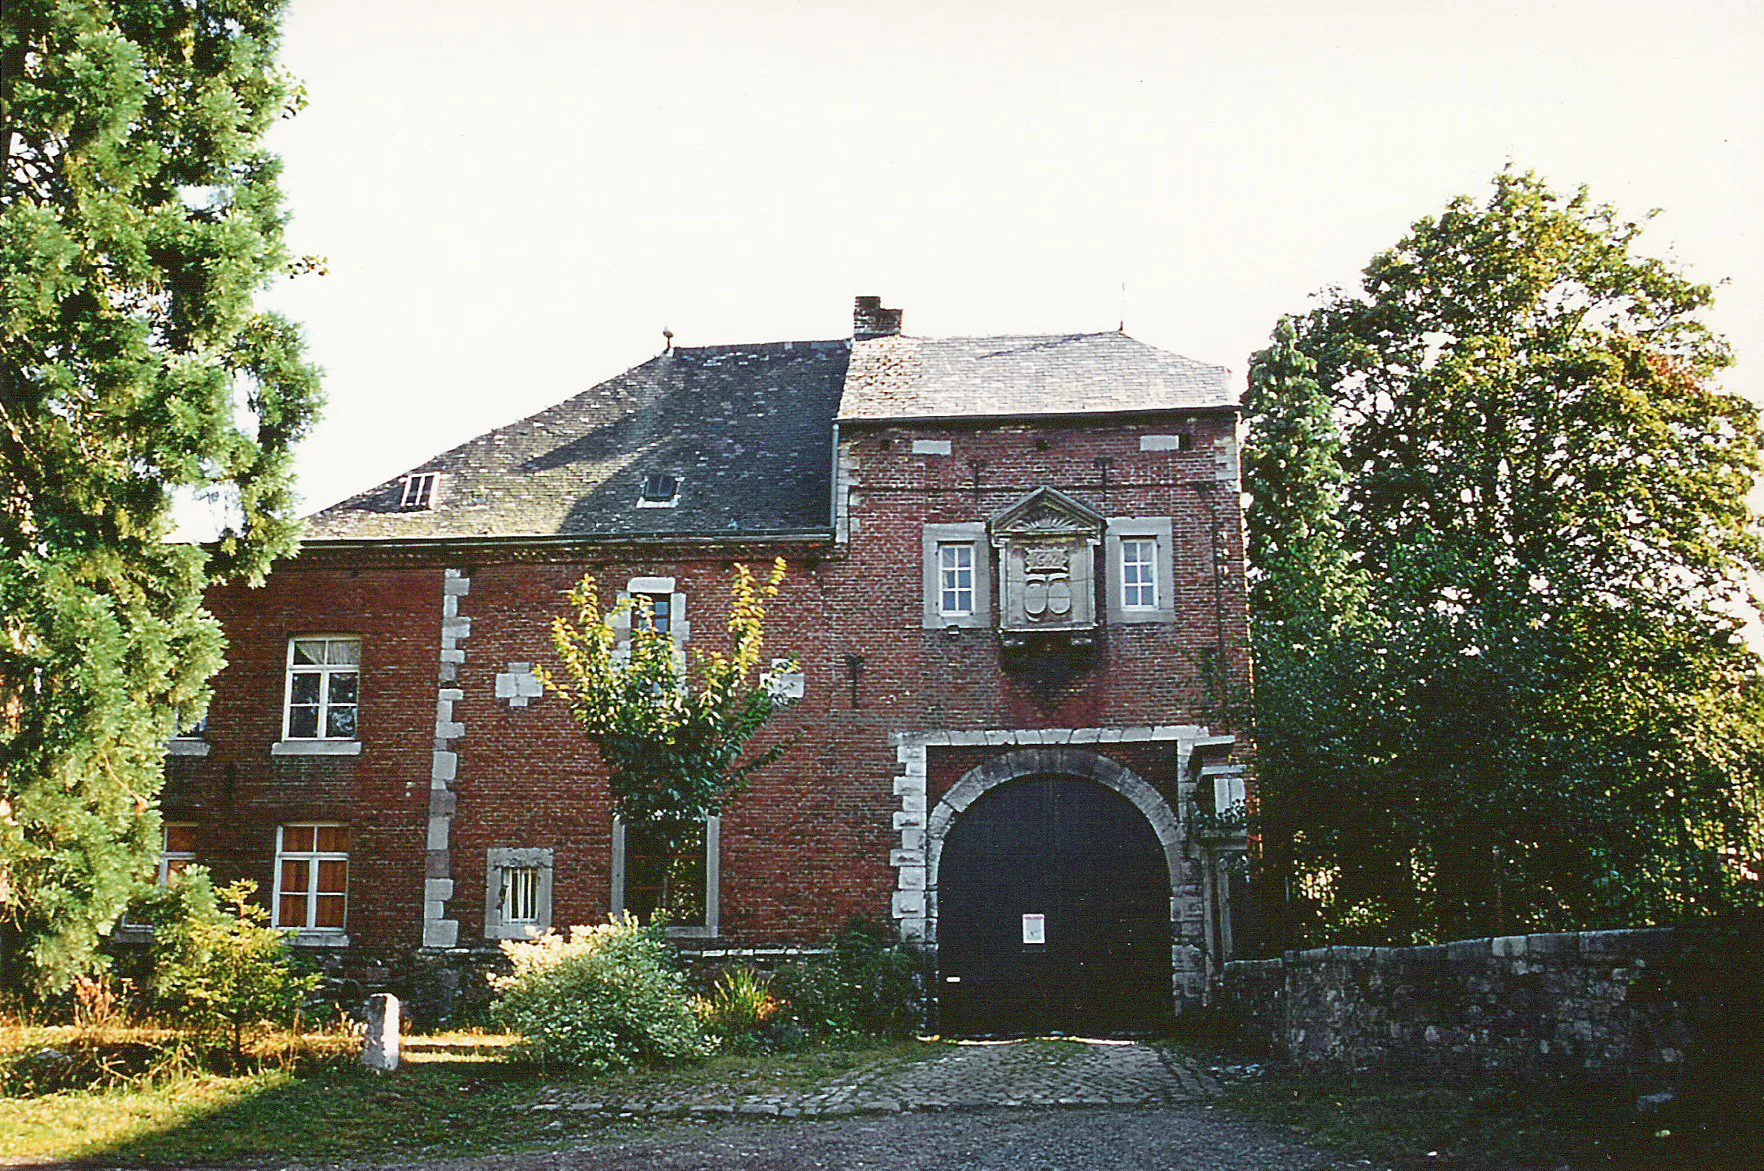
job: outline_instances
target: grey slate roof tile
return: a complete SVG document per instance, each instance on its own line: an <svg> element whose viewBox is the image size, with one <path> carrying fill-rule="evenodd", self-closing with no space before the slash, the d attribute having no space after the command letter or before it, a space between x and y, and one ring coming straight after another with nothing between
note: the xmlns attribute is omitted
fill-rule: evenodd
<svg viewBox="0 0 1764 1171"><path fill-rule="evenodd" d="M706 535L824 530L829 525L832 425L849 357L849 343L842 340L674 349L526 419L490 432L412 468L443 473L434 510L401 511L402 475L315 514L308 522L308 539L382 539L546 535ZM677 474L681 479L678 506L671 508L636 508L645 474Z"/></svg>
<svg viewBox="0 0 1764 1171"><path fill-rule="evenodd" d="M692 536L824 532L830 524L833 421L1023 417L1235 407L1226 370L1161 351L1119 333L1022 337L928 339L904 337L681 348L665 353L539 413L471 440L412 469L443 476L433 510L401 510L404 477L397 477L317 513L307 521L309 541L537 536ZM677 475L681 481L677 508L636 508L645 475Z"/></svg>
<svg viewBox="0 0 1764 1171"><path fill-rule="evenodd" d="M1235 406L1238 399L1228 381L1229 371L1159 350L1122 333L964 338L923 338L899 335L855 341L839 418L850 421L1120 413Z"/></svg>

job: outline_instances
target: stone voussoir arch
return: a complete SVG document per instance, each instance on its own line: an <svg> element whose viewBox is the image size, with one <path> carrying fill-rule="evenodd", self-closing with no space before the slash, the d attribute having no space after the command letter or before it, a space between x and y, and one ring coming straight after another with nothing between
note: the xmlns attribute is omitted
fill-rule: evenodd
<svg viewBox="0 0 1764 1171"><path fill-rule="evenodd" d="M1151 784L1114 760L1089 750L1066 747L1024 748L1000 754L971 769L946 793L929 815L926 825L926 941L934 949L937 941L938 887L943 842L959 816L990 789L1019 778L1051 774L1096 781L1125 797L1148 819L1164 852L1171 892L1172 944L1179 935L1177 917L1183 846L1181 824L1173 807Z"/></svg>

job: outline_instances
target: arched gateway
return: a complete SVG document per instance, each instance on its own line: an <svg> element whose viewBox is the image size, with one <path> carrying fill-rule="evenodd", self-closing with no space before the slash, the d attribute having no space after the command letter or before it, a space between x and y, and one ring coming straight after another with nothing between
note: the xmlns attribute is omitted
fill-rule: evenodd
<svg viewBox="0 0 1764 1171"><path fill-rule="evenodd" d="M1172 1007L1173 876L1180 876L1180 825L1168 802L1146 781L1104 756L1073 748L1042 748L1005 753L968 772L933 809L926 826L927 936L936 941L941 1028L947 1033L1017 1033L1047 1031L1128 1031L1155 1027L1167 1020Z"/></svg>

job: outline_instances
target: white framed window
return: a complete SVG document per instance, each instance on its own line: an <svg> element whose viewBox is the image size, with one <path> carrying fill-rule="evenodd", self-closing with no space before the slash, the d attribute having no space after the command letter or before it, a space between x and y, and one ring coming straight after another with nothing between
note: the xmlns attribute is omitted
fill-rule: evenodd
<svg viewBox="0 0 1764 1171"><path fill-rule="evenodd" d="M1113 624L1176 622L1175 596L1173 574L1173 525L1170 517L1114 517L1106 521L1105 549L1108 569L1107 586L1108 621Z"/></svg>
<svg viewBox="0 0 1764 1171"><path fill-rule="evenodd" d="M330 740L353 741L358 739L361 640L355 637L337 636L294 637L289 644L283 740Z"/></svg>
<svg viewBox="0 0 1764 1171"><path fill-rule="evenodd" d="M551 927L554 856L550 848L490 848L486 853L485 935L486 939L509 939L532 938L543 934Z"/></svg>
<svg viewBox="0 0 1764 1171"><path fill-rule="evenodd" d="M939 580L939 613L945 617L972 617L975 609L975 545L970 542L942 542L937 545Z"/></svg>
<svg viewBox="0 0 1764 1171"><path fill-rule="evenodd" d="M349 827L332 823L306 823L279 825L277 832L276 877L273 904L273 925L279 928L312 932L343 933L346 922L349 851Z"/></svg>
<svg viewBox="0 0 1764 1171"><path fill-rule="evenodd" d="M923 525L923 629L930 630L983 627L991 622L991 556L984 522L933 524Z"/></svg>
<svg viewBox="0 0 1764 1171"><path fill-rule="evenodd" d="M668 934L686 937L715 937L718 933L720 882L720 817L712 817L694 827L685 839L669 843L666 836L647 826L631 826L615 817L613 829L612 913L631 914L646 921L659 910L668 913Z"/></svg>
<svg viewBox="0 0 1764 1171"><path fill-rule="evenodd" d="M1156 610L1158 605L1157 572L1157 542L1155 538L1134 537L1121 540L1122 607L1128 610Z"/></svg>
<svg viewBox="0 0 1764 1171"><path fill-rule="evenodd" d="M162 844L155 882L162 887L168 885L172 877L181 873L194 862L197 856L196 849L197 827L194 823L162 823Z"/></svg>
<svg viewBox="0 0 1764 1171"><path fill-rule="evenodd" d="M433 510L438 493L440 474L436 472L407 474L403 479L403 491L400 506L401 510Z"/></svg>

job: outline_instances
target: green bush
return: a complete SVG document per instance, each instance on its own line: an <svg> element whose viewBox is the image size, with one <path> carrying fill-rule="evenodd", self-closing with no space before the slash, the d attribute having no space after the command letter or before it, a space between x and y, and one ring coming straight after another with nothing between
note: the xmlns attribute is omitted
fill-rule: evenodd
<svg viewBox="0 0 1764 1171"><path fill-rule="evenodd" d="M716 980L708 996L695 1000L695 1007L708 1030L721 1037L735 1037L758 1033L769 1025L777 1015L781 1006L769 988L769 978L749 967L739 967L726 972Z"/></svg>
<svg viewBox="0 0 1764 1171"><path fill-rule="evenodd" d="M292 953L285 934L268 926L268 912L250 900L257 884L247 881L233 883L216 893L203 869L193 867L168 887L162 903L151 909L156 919L153 952L152 995L156 1005L173 1016L200 1027L228 1030L234 1059L242 1057L244 1029L256 1024L291 1024L323 978L318 972L308 970Z"/></svg>
<svg viewBox="0 0 1764 1171"><path fill-rule="evenodd" d="M782 1015L815 1040L834 1040L858 1036L896 1037L909 1035L919 1026L917 963L912 955L890 941L886 928L856 922L832 939L828 952L782 964L770 982L770 990L782 1003Z"/></svg>
<svg viewBox="0 0 1764 1171"><path fill-rule="evenodd" d="M717 1039L706 1033L659 923L644 926L628 916L601 927L573 927L568 938L552 933L531 942L506 942L501 946L513 969L510 975L491 977L498 998L491 1012L496 1025L523 1036L523 1053L534 1059L602 1072L638 1065L657 1065L703 1057L717 1049Z"/></svg>

